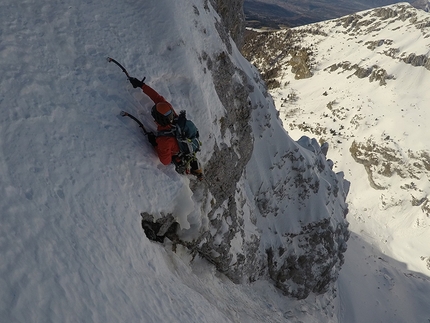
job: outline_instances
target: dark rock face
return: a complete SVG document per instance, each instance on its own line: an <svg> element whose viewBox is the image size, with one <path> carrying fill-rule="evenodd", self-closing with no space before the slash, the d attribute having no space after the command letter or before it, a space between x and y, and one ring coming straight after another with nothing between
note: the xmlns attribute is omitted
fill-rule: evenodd
<svg viewBox="0 0 430 323"><path fill-rule="evenodd" d="M408 56L408 57L403 59L404 62L413 66L417 67L422 66L426 68L428 70L430 70L430 59L425 55L417 55L413 53Z"/></svg>
<svg viewBox="0 0 430 323"><path fill-rule="evenodd" d="M317 142L306 137L295 143L289 138L274 151L265 153L272 159L270 166L273 171L261 170L280 180L269 184L266 179L252 184L260 187L251 196L246 192L243 181L248 181L247 168L263 156L256 156L254 149L261 149L260 145L267 146L271 140L265 134L278 127L273 106L267 109L266 99L259 101L267 95L249 76L235 66L228 54L223 52L210 61L211 71L218 96L226 110L225 118L220 122L222 133L228 132L236 139L228 146L214 147L214 153L206 168L209 173L217 174L211 182L210 191L214 198L209 216L209 228L193 243L193 247L213 263L235 283L248 282L270 277L285 294L299 298L306 298L311 292L322 293L328 290L336 279L343 261L343 254L346 250L346 242L349 237L348 224L345 218L348 209L345 201L349 185L342 176L334 174L331 168L332 162L326 160L327 144L322 150ZM294 210L306 213L303 209L315 207L322 209L316 219L295 223L287 217ZM262 126L261 133L253 131L251 125L261 114L265 116L259 122ZM317 197L321 194L326 197L322 200ZM291 201L292 207L285 201Z"/></svg>
<svg viewBox="0 0 430 323"><path fill-rule="evenodd" d="M348 224L345 218L348 211L347 206L344 202L349 189L349 183L344 180L342 174L334 174L331 169L332 161L326 160L327 144L320 148L317 142L306 137L302 137L297 143L301 147L289 146L275 166L280 167L279 172L284 168L287 172L276 182L271 184L274 189L268 186L256 196L261 214L265 217L266 226L277 229L268 230L262 226L258 228L266 234L262 238L262 245L266 254L266 259L269 277L274 281L276 286L286 294L300 299L305 298L312 292L318 294L326 292L337 278L344 259L342 254L346 251L346 242L349 237ZM299 219L294 220L294 214L301 214ZM306 152L312 152L311 158ZM323 197L324 202L317 197Z"/></svg>
<svg viewBox="0 0 430 323"><path fill-rule="evenodd" d="M238 205L235 195L238 183L251 156L253 149L252 129L249 124L251 113L249 102L249 89L242 84L247 84L247 77L243 72L235 67L227 53L221 52L213 61L212 72L215 88L219 98L226 110L225 116L219 122L223 136L227 131L235 135L238 139L230 146L215 146L213 156L206 166L206 171L216 175L211 182L211 192L214 197L214 201L209 216L212 235L207 232L198 240L199 251L212 261L221 272L225 273L234 281L239 283L249 270L246 264L254 261L258 245L258 238L254 237L254 242L244 247L243 253L238 255L235 263L232 267L232 259L237 256L231 253L230 246L231 242L235 237L244 235L243 219L241 217L241 210L242 205ZM236 75L240 75L240 79L235 79ZM226 229L226 220L228 224L228 229Z"/></svg>
<svg viewBox="0 0 430 323"><path fill-rule="evenodd" d="M240 49L241 45L242 47L245 27L245 18L244 14L243 7L244 0L210 0L212 5L218 13L222 19L222 23L224 27L228 30L232 38Z"/></svg>
<svg viewBox="0 0 430 323"><path fill-rule="evenodd" d="M292 68L292 73L296 74L295 78L298 79L303 79L307 78L312 77L313 74L310 70L308 62L309 58L306 50L302 49L294 53L292 57L289 62Z"/></svg>
<svg viewBox="0 0 430 323"><path fill-rule="evenodd" d="M253 74L251 66L241 57L234 56L234 48L226 30L238 41L242 36L239 31L241 1L210 0L222 17L223 22L216 22L215 26L227 49L218 53L201 53L201 63L205 70L210 72L218 98L225 110L225 114L214 121L219 127L222 139L211 148L212 155L205 165L205 172L212 175L203 191L201 187L193 187L208 200L204 215L208 222L201 226L192 241L181 238L180 228L171 214L154 217L147 213L142 214L142 226L149 239L161 242L167 237L175 244L181 244L202 255L235 283L251 282L260 279L272 279L275 285L287 295L305 299L311 292L323 293L332 287L343 262L343 255L349 235L345 218L347 207L345 200L349 186L342 175L332 173L330 161L326 160L327 146L322 149L317 142L306 137L297 142L288 137L278 119L276 111L264 84L257 73ZM273 142L273 132L276 138L282 138L281 142Z"/></svg>
<svg viewBox="0 0 430 323"><path fill-rule="evenodd" d="M277 250L271 248L267 250L268 265L270 278L274 280L277 287L285 293L296 298L301 299L305 298L312 292L318 294L327 292L332 282L337 280L339 268L344 263L344 258L342 253L346 251L346 242L350 236L346 226L338 225L335 229L331 227L329 219L325 219L317 223L313 223L304 227L301 233L297 235L290 234L290 244L304 246L303 254L298 254L287 248L281 248Z"/></svg>

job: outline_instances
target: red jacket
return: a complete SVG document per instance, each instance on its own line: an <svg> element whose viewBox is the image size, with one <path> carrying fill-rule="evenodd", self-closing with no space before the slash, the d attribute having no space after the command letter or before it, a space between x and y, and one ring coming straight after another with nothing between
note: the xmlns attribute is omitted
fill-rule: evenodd
<svg viewBox="0 0 430 323"><path fill-rule="evenodd" d="M172 161L172 157L176 155L180 152L178 143L176 137L164 136L160 136L156 138L157 146L155 146L156 151L161 162L165 165L169 165ZM150 97L152 101L156 104L160 102L164 102L169 104L171 106L171 104L165 100L163 96L159 95L156 91L149 86L145 84L142 87L143 92ZM157 122L157 131L169 130L172 126L160 126ZM177 115L172 106L173 114Z"/></svg>

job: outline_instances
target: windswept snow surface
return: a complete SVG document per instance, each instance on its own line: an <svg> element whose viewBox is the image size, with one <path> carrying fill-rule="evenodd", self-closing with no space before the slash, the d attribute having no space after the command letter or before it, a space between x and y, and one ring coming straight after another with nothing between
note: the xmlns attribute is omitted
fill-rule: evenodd
<svg viewBox="0 0 430 323"><path fill-rule="evenodd" d="M211 156L209 149L220 136L219 129L211 122L223 114L223 108L217 98L210 73L204 70L200 55L226 50L214 26L219 18L209 4L198 1L171 0L76 2L3 0L0 5L0 101L2 109L0 116L0 253L0 322L216 322L285 322L288 317L295 319L315 313L307 322L320 322L318 299L309 305L285 298L269 283L260 282L251 286L236 286L216 272L213 267L197 257L192 261L187 251L180 248L176 253L147 239L140 225L139 212L144 211L157 215L173 211L184 229L203 221L195 210L194 196L189 187L190 179L177 174L171 166L163 166L135 123L119 115L122 109L138 116L150 130L152 123L149 112L152 103L139 89L133 89L120 69L105 59L110 56L121 62L133 76L142 77L178 109L185 109L201 130L203 149L201 156L203 163ZM236 59L245 63L235 49Z"/></svg>
<svg viewBox="0 0 430 323"><path fill-rule="evenodd" d="M351 240L358 240L347 258L348 270L340 283L340 302L331 303L326 296L310 296L307 300L297 301L281 296L270 283L261 282L246 286L236 286L197 256L193 261L187 250L180 248L174 253L170 247L150 242L144 235L140 225L139 212L146 211L156 215L173 210L184 229L202 220L194 213L195 201L189 186L190 179L177 175L173 168L161 165L146 139L131 120L118 116L122 109L134 114L152 128L148 109L152 106L151 101L138 90L132 88L119 68L105 59L110 56L120 61L134 77L147 77L147 82L180 109L185 108L200 129L203 143L202 162L211 157L209 149L221 134L211 121L224 113L215 93L210 73L204 73L200 54L225 50L214 27L216 14L209 5L196 0L105 1L101 3L90 1L61 2L3 0L0 5L0 178L0 253L0 322L251 322L410 322L426 313L422 304L428 304L428 283L420 276L408 276L412 288L395 291L405 303L406 315L413 320L384 319L384 315L365 321L369 316L361 302L373 302L363 283L368 272L379 269L366 261L379 253L361 247L361 236ZM370 286L411 273L393 268L368 282ZM382 289L378 307L392 310L401 302L387 304L384 297L393 291ZM236 60L244 63L235 50Z"/></svg>

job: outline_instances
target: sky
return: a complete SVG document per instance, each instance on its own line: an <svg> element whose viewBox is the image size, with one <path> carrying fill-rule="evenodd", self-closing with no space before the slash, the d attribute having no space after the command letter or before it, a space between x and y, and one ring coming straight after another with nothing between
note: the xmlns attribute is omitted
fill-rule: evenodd
<svg viewBox="0 0 430 323"><path fill-rule="evenodd" d="M414 262L382 253L378 244L370 244L364 237L378 226L371 223L354 233L350 240L345 267L339 280L338 297L332 301L326 294L299 301L282 296L269 281L259 281L254 284L236 285L215 270L211 264L180 247L175 253L167 241L165 245L152 242L144 236L140 223L139 213L145 211L158 215L173 211L183 228L204 220L194 210L198 200L189 187L191 178L178 175L172 166L163 166L139 129L131 120L119 116L122 109L134 114L151 130L150 113L151 101L138 90L132 88L119 68L105 59L109 56L121 62L133 77L147 77L146 81L176 106L183 106L201 130L203 147L200 157L204 164L211 156L210 146L226 140L211 120L222 117L224 110L216 95L212 77L202 69L200 52L213 53L225 49L214 28L214 10L208 11L200 1L184 1L152 0L138 3L105 1L102 6L92 1L57 2L4 0L0 5L0 102L2 110L0 117L0 250L2 258L0 265L0 316L4 322L351 322L368 322L364 310L373 309L378 321L396 322L395 314L415 320L430 316L427 307L430 288L427 275L405 268ZM234 47L232 60L250 75L256 73ZM284 141L286 134L278 129L274 137ZM384 284L377 299L373 299L377 286ZM255 94L255 100L265 100L261 94Z"/></svg>

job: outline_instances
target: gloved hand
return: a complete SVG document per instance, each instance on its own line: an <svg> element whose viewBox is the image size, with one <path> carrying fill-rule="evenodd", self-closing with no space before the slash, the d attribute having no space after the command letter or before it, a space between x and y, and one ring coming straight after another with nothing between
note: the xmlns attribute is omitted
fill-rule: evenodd
<svg viewBox="0 0 430 323"><path fill-rule="evenodd" d="M143 80L145 79L145 78L141 81L136 78L132 77L130 77L129 80L133 87L136 88L142 88L142 87L144 84Z"/></svg>
<svg viewBox="0 0 430 323"><path fill-rule="evenodd" d="M148 140L151 144L153 147L157 146L156 137L154 133L153 132L149 132L147 136L148 136Z"/></svg>

